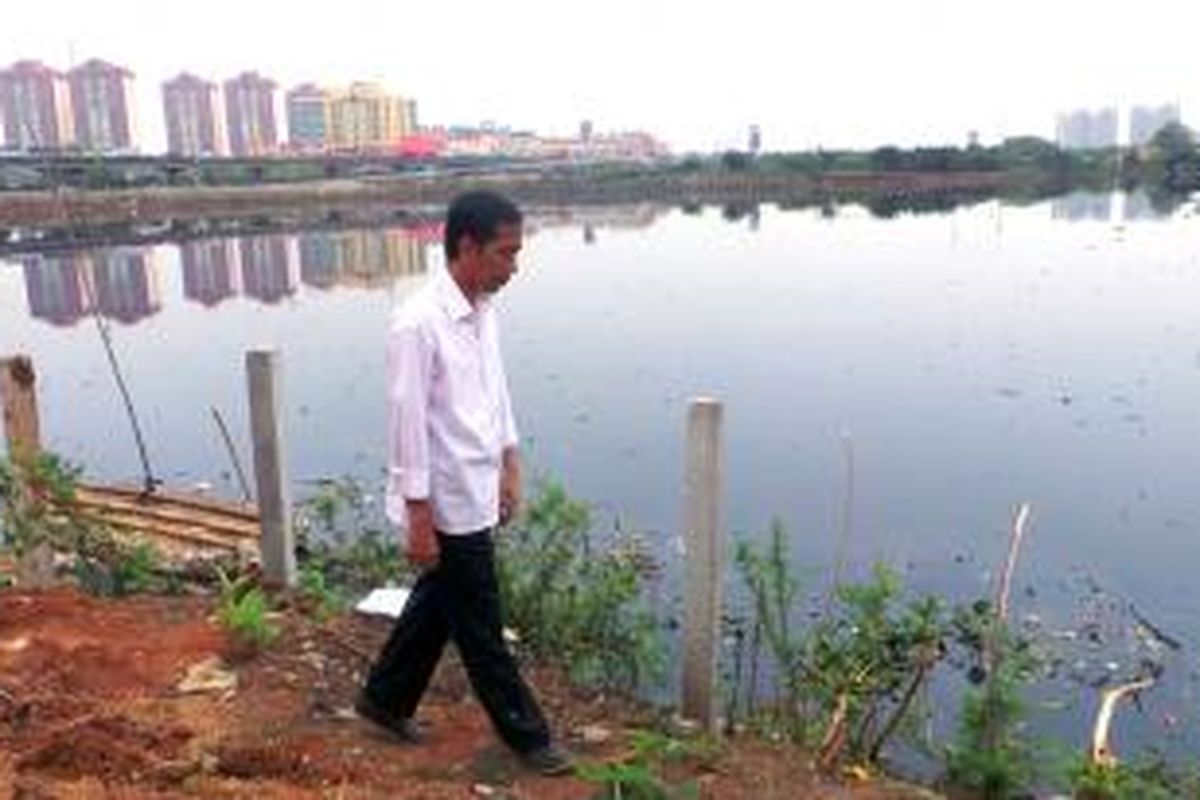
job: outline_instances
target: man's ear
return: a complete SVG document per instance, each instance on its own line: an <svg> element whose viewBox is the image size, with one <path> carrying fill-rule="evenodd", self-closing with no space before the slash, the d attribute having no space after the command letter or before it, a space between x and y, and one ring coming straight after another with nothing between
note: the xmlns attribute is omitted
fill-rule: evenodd
<svg viewBox="0 0 1200 800"><path fill-rule="evenodd" d="M458 243L458 251L459 257L474 258L477 256L480 249L479 245L470 234L465 233L460 236Z"/></svg>

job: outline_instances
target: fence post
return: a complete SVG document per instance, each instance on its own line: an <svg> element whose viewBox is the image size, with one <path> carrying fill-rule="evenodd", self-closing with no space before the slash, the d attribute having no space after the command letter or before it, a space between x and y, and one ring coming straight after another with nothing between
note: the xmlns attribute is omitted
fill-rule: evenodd
<svg viewBox="0 0 1200 800"><path fill-rule="evenodd" d="M695 398L689 403L686 440L684 622L682 697L681 710L684 717L698 722L709 733L718 734L718 664L720 640L722 568L725 544L722 528L722 509L724 457L721 431L723 405L713 398Z"/></svg>
<svg viewBox="0 0 1200 800"><path fill-rule="evenodd" d="M3 404L3 423L10 457L14 460L35 455L40 449L40 435L36 391L36 376L30 357L22 355L0 359L0 400Z"/></svg>
<svg viewBox="0 0 1200 800"><path fill-rule="evenodd" d="M255 350L247 353L246 364L248 379L252 440L258 504L261 523L261 552L264 580L277 586L295 586L296 572L290 485L287 474L286 444L283 426L283 372L282 355L278 350Z"/></svg>

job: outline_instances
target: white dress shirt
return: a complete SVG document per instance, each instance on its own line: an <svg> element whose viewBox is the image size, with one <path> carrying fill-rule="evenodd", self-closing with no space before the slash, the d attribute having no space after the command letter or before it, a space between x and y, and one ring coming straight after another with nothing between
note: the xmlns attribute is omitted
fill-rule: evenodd
<svg viewBox="0 0 1200 800"><path fill-rule="evenodd" d="M387 370L389 417L389 476L387 494L387 515L397 526L407 527L406 500L423 499L431 501L436 529L447 534L470 533L497 525L499 518L499 487L503 450L519 443L500 352L495 311L485 299L472 306L448 272L438 272L394 311L387 337Z"/></svg>

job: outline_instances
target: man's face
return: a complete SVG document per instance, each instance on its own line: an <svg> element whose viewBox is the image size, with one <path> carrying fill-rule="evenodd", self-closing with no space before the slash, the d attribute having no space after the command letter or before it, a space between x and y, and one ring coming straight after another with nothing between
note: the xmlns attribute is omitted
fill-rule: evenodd
<svg viewBox="0 0 1200 800"><path fill-rule="evenodd" d="M478 246L473 243L469 244L475 256L477 273L481 289L489 294L493 294L500 290L517 271L517 258L522 246L522 228L520 224L502 224L497 227L496 236L484 245Z"/></svg>

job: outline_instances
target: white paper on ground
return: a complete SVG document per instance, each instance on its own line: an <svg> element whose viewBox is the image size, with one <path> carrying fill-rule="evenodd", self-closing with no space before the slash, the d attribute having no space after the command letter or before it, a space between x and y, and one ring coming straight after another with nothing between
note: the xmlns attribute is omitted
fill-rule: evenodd
<svg viewBox="0 0 1200 800"><path fill-rule="evenodd" d="M399 617L411 593L411 589L404 587L375 588L361 601L355 607L356 611L363 614L380 615L395 618Z"/></svg>

